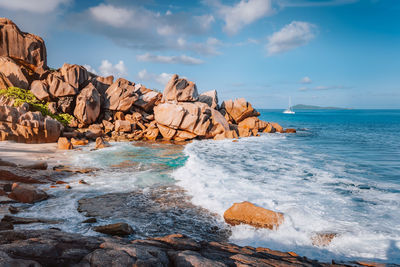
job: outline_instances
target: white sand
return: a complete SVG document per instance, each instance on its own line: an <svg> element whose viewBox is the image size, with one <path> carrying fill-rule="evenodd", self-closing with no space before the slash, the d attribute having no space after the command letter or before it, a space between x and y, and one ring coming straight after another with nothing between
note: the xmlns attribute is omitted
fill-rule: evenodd
<svg viewBox="0 0 400 267"><path fill-rule="evenodd" d="M2 141L0 144L0 159L18 164L24 165L31 164L38 161L46 161L49 165L64 164L68 164L72 156L73 151L65 151L57 149L57 143L30 144L18 143L6 141Z"/></svg>

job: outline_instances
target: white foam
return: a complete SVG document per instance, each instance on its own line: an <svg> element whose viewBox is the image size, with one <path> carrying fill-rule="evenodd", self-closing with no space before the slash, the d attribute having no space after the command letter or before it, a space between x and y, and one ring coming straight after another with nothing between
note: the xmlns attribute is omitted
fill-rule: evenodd
<svg viewBox="0 0 400 267"><path fill-rule="evenodd" d="M400 194L389 189L400 189L398 184L375 183L364 178L362 173L349 163L331 159L325 154L310 153L310 149L282 135L263 135L262 137L242 139L238 142L227 140L215 142L211 141L194 142L186 147L185 152L189 157L184 167L176 170L173 174L179 185L185 188L192 197L194 204L199 205L219 214L222 221L223 212L236 202L249 201L267 209L283 212L285 216L285 223L276 231L258 229L248 226L234 226L231 241L240 245L264 246L274 249L294 251L302 255L326 261L333 259L370 259L393 262L400 262L400 208ZM319 248L312 245L311 236L316 232L333 232L339 234L327 247ZM366 183L370 189L362 189Z"/></svg>

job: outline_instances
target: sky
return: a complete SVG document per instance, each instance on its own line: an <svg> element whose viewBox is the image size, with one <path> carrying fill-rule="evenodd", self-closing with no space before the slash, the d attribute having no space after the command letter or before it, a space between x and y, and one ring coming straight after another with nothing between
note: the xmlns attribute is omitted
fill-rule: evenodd
<svg viewBox="0 0 400 267"><path fill-rule="evenodd" d="M12 19L22 31L34 33L42 37L46 43L49 67L58 68L67 63L83 65L91 71L104 76L122 77L150 88L162 91L170 76L175 73L196 83L199 93L216 89L220 100L243 97L258 108L286 108L290 96L293 104L303 104L357 108L400 108L400 0L208 0L194 1L140 0L107 0L99 1L89 0L0 0L0 16Z"/></svg>

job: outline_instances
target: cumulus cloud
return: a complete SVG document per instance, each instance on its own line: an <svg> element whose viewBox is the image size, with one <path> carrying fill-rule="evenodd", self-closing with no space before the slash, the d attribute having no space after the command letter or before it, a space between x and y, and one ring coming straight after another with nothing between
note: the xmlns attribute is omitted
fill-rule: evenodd
<svg viewBox="0 0 400 267"><path fill-rule="evenodd" d="M303 77L300 81L300 83L307 84L313 83L312 82L312 80L307 76Z"/></svg>
<svg viewBox="0 0 400 267"><path fill-rule="evenodd" d="M205 63L200 59L199 59L185 55L173 56L168 56L154 55L149 53L145 53L145 54L137 56L137 60L143 62L152 62L161 63L174 64L178 64L195 65Z"/></svg>
<svg viewBox="0 0 400 267"><path fill-rule="evenodd" d="M97 75L105 76L109 76L112 75L115 77L120 77L125 76L129 73L127 73L127 69L123 61L121 60L117 63L113 65L109 60L105 59L106 60L102 60L101 64L98 69L98 71L90 65L87 64L83 65L88 71L93 73Z"/></svg>
<svg viewBox="0 0 400 267"><path fill-rule="evenodd" d="M144 81L154 81L163 86L165 86L171 78L173 74L165 73L157 74L149 72L145 69L142 69L144 70L139 71L138 75L137 75L139 80Z"/></svg>
<svg viewBox="0 0 400 267"><path fill-rule="evenodd" d="M272 55L285 52L306 44L315 38L315 34L316 26L312 24L307 22L298 21L294 21L289 24L283 27L282 29L268 37L268 43L266 47L269 55Z"/></svg>
<svg viewBox="0 0 400 267"><path fill-rule="evenodd" d="M42 14L51 12L58 8L60 5L66 4L71 1L69 0L16 0L0 0L0 8L3 8L16 11L26 11L34 13L40 13Z"/></svg>
<svg viewBox="0 0 400 267"><path fill-rule="evenodd" d="M112 75L115 77L127 76L127 69L123 61L121 59L117 64L113 65L110 61L106 60L102 60L101 64L99 68L99 73L103 76L107 76Z"/></svg>
<svg viewBox="0 0 400 267"><path fill-rule="evenodd" d="M211 5L215 6L218 10L219 15L222 17L225 22L224 31L229 34L233 35L240 31L244 27L265 16L273 14L274 10L272 6L272 0L241 0L241 1L232 6L224 5L218 2L210 1L206 1Z"/></svg>

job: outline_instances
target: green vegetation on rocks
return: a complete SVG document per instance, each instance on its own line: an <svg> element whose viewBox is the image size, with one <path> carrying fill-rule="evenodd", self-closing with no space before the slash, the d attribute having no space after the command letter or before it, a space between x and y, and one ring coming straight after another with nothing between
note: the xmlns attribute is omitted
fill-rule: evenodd
<svg viewBox="0 0 400 267"><path fill-rule="evenodd" d="M18 107L27 102L30 106L31 110L36 111L40 111L43 116L49 116L54 119L55 119L61 123L65 126L69 124L74 117L68 113L52 114L48 108L48 103L41 101L34 96L29 90L23 89L16 87L10 87L7 89L0 89L0 96L4 96L10 98L14 100L14 106Z"/></svg>

